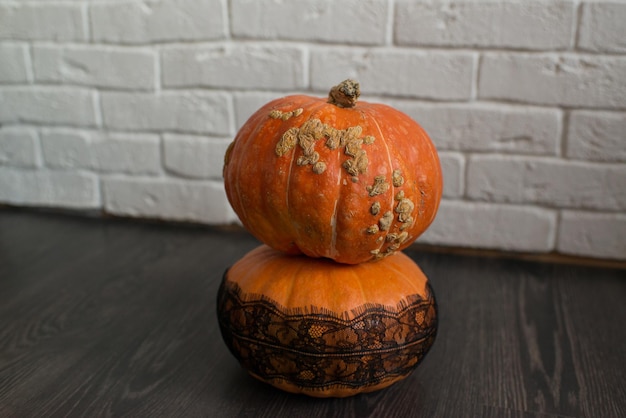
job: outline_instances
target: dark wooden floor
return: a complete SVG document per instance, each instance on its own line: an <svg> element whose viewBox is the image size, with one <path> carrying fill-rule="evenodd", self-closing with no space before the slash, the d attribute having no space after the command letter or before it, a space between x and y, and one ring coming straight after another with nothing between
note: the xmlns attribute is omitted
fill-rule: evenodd
<svg viewBox="0 0 626 418"><path fill-rule="evenodd" d="M221 340L215 313L216 294L223 270L258 243L243 232L226 232L207 228L134 223L129 221L92 219L0 209L0 417L62 416L229 417L626 417L626 271L444 254L409 252L431 279L439 301L440 323L438 339L421 366L407 379L380 392L343 399L317 399L286 394L254 380L242 371Z"/></svg>

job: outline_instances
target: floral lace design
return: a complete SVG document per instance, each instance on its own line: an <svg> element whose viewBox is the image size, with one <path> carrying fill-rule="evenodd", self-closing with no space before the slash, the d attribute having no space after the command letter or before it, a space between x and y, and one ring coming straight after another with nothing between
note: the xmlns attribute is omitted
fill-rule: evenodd
<svg viewBox="0 0 626 418"><path fill-rule="evenodd" d="M359 388L406 376L418 365L433 344L437 330L437 310L435 298L428 284L426 296L413 295L400 302L394 307L372 304L363 305L347 313L337 313L321 308L286 309L267 297L243 293L238 285L227 280L226 275L218 292L218 318L221 332L228 348L248 371L268 382L287 382L302 388L323 390L336 387Z"/></svg>

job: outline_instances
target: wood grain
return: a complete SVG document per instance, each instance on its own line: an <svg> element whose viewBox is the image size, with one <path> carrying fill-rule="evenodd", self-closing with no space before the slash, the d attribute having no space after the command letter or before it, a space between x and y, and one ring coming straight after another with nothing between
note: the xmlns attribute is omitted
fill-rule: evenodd
<svg viewBox="0 0 626 418"><path fill-rule="evenodd" d="M223 270L259 243L245 233L182 225L165 225L113 220L89 219L0 208L0 417L100 416L325 417L626 417L626 274L623 270L416 251L407 252L431 279L439 303L440 325L437 340L421 366L408 378L382 391L343 399L316 399L284 393L253 379L242 370L223 344L215 315L216 293Z"/></svg>

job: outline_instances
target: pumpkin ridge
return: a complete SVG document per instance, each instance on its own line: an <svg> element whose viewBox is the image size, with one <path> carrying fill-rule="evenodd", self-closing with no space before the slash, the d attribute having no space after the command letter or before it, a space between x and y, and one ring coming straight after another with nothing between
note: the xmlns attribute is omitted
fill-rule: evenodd
<svg viewBox="0 0 626 418"><path fill-rule="evenodd" d="M291 301L294 297L294 290L297 280L290 280L289 290L286 289L285 292L286 297L284 302L286 306L292 306ZM268 296L266 302L272 305L277 306L282 310L286 312L286 308L277 303L278 302L269 297ZM292 273L295 277L299 277L300 273L309 267L303 264L294 272ZM264 295L268 293L264 291L263 295L256 295L257 300L260 296L262 301ZM246 295L243 291L240 294L240 296ZM273 284L271 281L267 283L271 286ZM251 303L254 299L250 301Z"/></svg>
<svg viewBox="0 0 626 418"><path fill-rule="evenodd" d="M243 202L241 192L241 181L235 181L235 190L239 203L239 210L243 213L238 217L243 220L248 218L246 205ZM263 125L262 123L256 123L255 129L250 132L246 137L241 139L246 139L250 142L250 138L254 138L259 131ZM234 177L238 180L241 178L241 171L244 167L244 164L237 163L235 166L236 168L234 175ZM246 124L250 121L258 119L261 120L263 116L260 110L251 116ZM238 135L236 135L233 141L233 149L235 148L234 144L236 143ZM229 164L235 163L232 159L232 155ZM240 150L240 157L242 153ZM278 101L279 99L274 100Z"/></svg>
<svg viewBox="0 0 626 418"><path fill-rule="evenodd" d="M292 173L294 169L294 163L296 159L296 150L297 144L291 151L291 158L289 166L285 192L285 203L287 210L287 219L292 219L291 211L291 207L289 203L289 195L291 188ZM308 109L309 115L304 114L302 111L299 116L303 116L307 119L299 125L301 126L309 120L310 116L319 106L315 106L319 99L311 98L311 100L300 104L300 108ZM289 221L285 223L288 224L292 232L297 236L298 234L297 228L294 227L292 222ZM303 252L297 243L300 239L295 239L293 245L297 248L300 253ZM285 132L293 127L293 123ZM282 139L283 132L280 136Z"/></svg>
<svg viewBox="0 0 626 418"><path fill-rule="evenodd" d="M350 191L343 188L342 186L343 180L343 175L340 174L337 178L336 190L338 191L335 200L331 222L332 227L331 246L329 253L331 259L335 258L339 252L336 245L338 233L337 226L337 218L339 210L339 202L343 201L345 193ZM338 160L341 164L341 157L338 157ZM340 147L336 148L340 150ZM325 146L328 147L327 143Z"/></svg>
<svg viewBox="0 0 626 418"><path fill-rule="evenodd" d="M423 291L427 294L429 294L433 291L429 287L429 285L427 281L424 282L424 286L422 288L418 288L416 281L409 277L402 274L402 269L397 266L393 265L388 265L389 271L394 273L396 277L400 278L402 280L407 283L412 287L416 288L415 291Z"/></svg>
<svg viewBox="0 0 626 418"><path fill-rule="evenodd" d="M297 143L292 152L291 160L290 164L286 190L285 189L286 197L286 206L288 219L294 219L293 213L293 209L289 202L289 195L292 190L291 180L293 171L301 167L296 163L294 168L294 161L296 161L296 150L298 145ZM298 129L311 120L316 118L316 113L327 104L323 102L319 102L318 98L307 103L308 114L300 115L306 118L297 128ZM302 230L298 228L295 228L293 222L288 222L295 238L294 243L295 247L302 253L304 253L298 243L302 242L301 234Z"/></svg>
<svg viewBox="0 0 626 418"><path fill-rule="evenodd" d="M288 171L288 175L286 183L287 186L285 190L285 204L288 209L288 216L291 217L289 200L289 196L291 188L292 175L293 167L295 160L295 154L296 154L295 150L292 150L291 155L292 153ZM288 223L291 225L291 222ZM294 230L296 229L292 227ZM297 243L296 246L297 248Z"/></svg>
<svg viewBox="0 0 626 418"><path fill-rule="evenodd" d="M368 295L367 295L363 286L363 284L359 278L359 274L354 270L352 270L352 275L355 279L354 281L358 284L359 290L360 295L361 293L361 297L362 301L367 301L368 299L367 300ZM357 305L360 306L362 305Z"/></svg>
<svg viewBox="0 0 626 418"><path fill-rule="evenodd" d="M247 207L243 202L241 195L241 171L245 168L244 164L240 164L239 160L244 156L241 149L238 154L232 155L227 165L235 164L236 169L232 176L237 180L234 181L235 189L239 203L238 207L242 214L238 214L239 219L243 220L248 219L247 211ZM245 126L253 122L256 127L240 140L246 140L246 147L248 147L253 138L256 138L259 131L265 126L261 121L267 117L266 113L261 108L251 115L246 122ZM264 107L270 107L286 99L295 99L299 96L288 96L284 98L277 98L267 103ZM239 132L232 141L233 152L239 135ZM233 161L233 157L238 156L237 161Z"/></svg>
<svg viewBox="0 0 626 418"><path fill-rule="evenodd" d="M438 197L434 199L435 205L432 212L430 220L428 225L432 224L437 214L440 204L441 198L443 191L442 189L437 190L435 187L433 190L436 194L438 191ZM430 150L432 161L436 161L439 166L441 166L441 162L438 154L436 148L432 147ZM441 173L442 182L443 180L443 173Z"/></svg>
<svg viewBox="0 0 626 418"><path fill-rule="evenodd" d="M393 162L391 157L391 153L388 145L386 139L383 134L379 124L375 117L371 115L369 115L377 129L380 137L381 142L384 144L388 157L389 169L393 171ZM379 245L377 249L375 249L376 253L376 258L382 257L381 254L381 250L385 244L387 240L386 239L391 229L391 225L384 231L383 239ZM389 206L392 210L394 205L394 193L391 193L390 198L391 198L391 202Z"/></svg>
<svg viewBox="0 0 626 418"><path fill-rule="evenodd" d="M332 229L331 236L331 244L329 253L330 253L331 258L334 258L338 253L336 245L337 235L337 222L338 204L341 199L343 195L343 191L341 187L341 176L338 176L339 182L338 186L339 190L339 197L335 201L333 210L333 214L331 218L331 225Z"/></svg>

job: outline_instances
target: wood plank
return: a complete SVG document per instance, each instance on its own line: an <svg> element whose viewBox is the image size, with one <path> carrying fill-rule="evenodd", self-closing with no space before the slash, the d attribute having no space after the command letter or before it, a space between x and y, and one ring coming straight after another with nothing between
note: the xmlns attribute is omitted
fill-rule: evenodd
<svg viewBox="0 0 626 418"><path fill-rule="evenodd" d="M316 399L284 393L249 377L230 354L221 339L215 313L216 292L225 269L259 243L245 233L204 227L79 218L0 208L0 417L87 416L346 417L432 416L477 417L626 417L626 326L626 276L623 270L429 252L417 248L408 252L430 278L439 303L440 327L434 347L410 377L384 390L343 399Z"/></svg>

